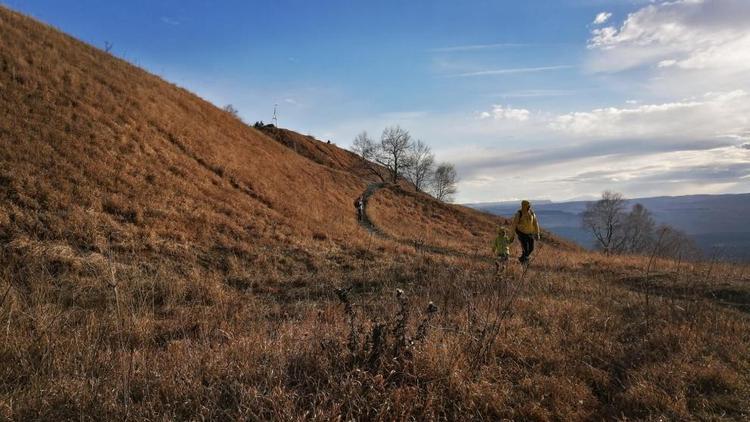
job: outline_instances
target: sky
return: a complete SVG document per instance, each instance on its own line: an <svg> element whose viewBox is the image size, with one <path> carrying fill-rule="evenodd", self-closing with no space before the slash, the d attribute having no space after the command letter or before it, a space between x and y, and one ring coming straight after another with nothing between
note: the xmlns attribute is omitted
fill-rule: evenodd
<svg viewBox="0 0 750 422"><path fill-rule="evenodd" d="M270 121L277 103L279 125L348 147L362 130L377 140L385 127L399 125L431 146L438 160L454 163L460 176L458 202L492 202L525 198L557 201L594 198L607 189L632 197L750 192L750 0L594 0L476 1L434 0L415 1L305 0L244 1L180 0L111 2L94 0L0 0L1 4L41 20L97 47L111 46L111 52L189 90L219 106L232 104L246 122Z"/></svg>

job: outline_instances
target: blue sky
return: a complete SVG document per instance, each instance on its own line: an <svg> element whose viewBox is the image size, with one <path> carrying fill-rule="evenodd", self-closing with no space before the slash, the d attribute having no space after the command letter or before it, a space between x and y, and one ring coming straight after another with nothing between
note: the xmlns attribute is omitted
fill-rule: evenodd
<svg viewBox="0 0 750 422"><path fill-rule="evenodd" d="M750 2L743 0L696 0L654 1L618 0L457 1L130 1L126 2L27 0L5 0L3 4L48 23L97 47L111 42L112 52L188 89L218 105L233 104L246 121L270 120L274 104L279 104L280 125L348 146L359 131L366 130L376 138L385 126L399 124L432 146L439 160L456 162L461 177L459 201L495 201L526 197L559 200L591 196L610 188L632 197L669 194L750 192L750 107Z"/></svg>

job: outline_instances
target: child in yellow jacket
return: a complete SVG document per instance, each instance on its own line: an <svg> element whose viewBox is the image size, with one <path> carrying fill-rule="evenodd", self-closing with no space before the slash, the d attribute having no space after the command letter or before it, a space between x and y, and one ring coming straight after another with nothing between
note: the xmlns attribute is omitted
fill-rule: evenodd
<svg viewBox="0 0 750 422"><path fill-rule="evenodd" d="M503 227L499 227L497 236L493 243L493 252L496 257L495 261L496 271L498 273L505 268L510 254L509 247L512 240L508 237L506 229Z"/></svg>

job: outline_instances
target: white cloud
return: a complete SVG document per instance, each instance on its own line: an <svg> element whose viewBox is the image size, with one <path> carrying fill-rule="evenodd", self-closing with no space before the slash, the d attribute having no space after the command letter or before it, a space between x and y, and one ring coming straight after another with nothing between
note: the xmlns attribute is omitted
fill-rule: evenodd
<svg viewBox="0 0 750 422"><path fill-rule="evenodd" d="M712 92L669 102L647 104L629 99L623 107L607 107L556 114L539 111L532 113L528 109L496 104L489 109L474 113L478 120L492 123L481 127L487 135L495 134L503 138L513 134L530 140L539 139L554 139L562 141L605 140L649 140L655 142L668 139L701 140L729 139L744 140L750 130L750 92L739 89L725 92Z"/></svg>
<svg viewBox="0 0 750 422"><path fill-rule="evenodd" d="M589 137L626 137L651 133L663 133L663 125L703 104L692 101L652 105L644 105L632 108L621 108L611 107L596 109L586 112L577 112L560 115L551 122L551 126L555 129ZM681 120L678 124L682 124Z"/></svg>
<svg viewBox="0 0 750 422"><path fill-rule="evenodd" d="M647 154L628 161L628 165L613 165L609 163L587 166L586 170L578 172L565 181L578 184L608 185L613 184L652 191L660 185L669 185L671 189L682 189L684 193L696 193L689 190L696 189L705 192L719 186L735 185L738 180L750 175L750 152L731 146L702 150L677 151Z"/></svg>
<svg viewBox="0 0 750 422"><path fill-rule="evenodd" d="M675 101L649 104L632 102L621 107L608 107L557 114L536 112L499 105L476 115L481 119L471 137L495 136L496 142L457 146L449 150L436 148L437 153L446 155L455 162L464 179L462 200L491 200L499 195L547 197L562 199L595 193L607 188L616 189L631 195L651 195L750 191L750 142L750 94L742 89L725 92L712 92ZM525 182L520 185L513 178L521 178Z"/></svg>
<svg viewBox="0 0 750 422"><path fill-rule="evenodd" d="M527 73L534 73L538 72L559 70L572 68L572 65L555 65L553 66L532 67L518 68L508 68L487 70L462 73L451 76L456 77L467 77L488 76L512 74Z"/></svg>
<svg viewBox="0 0 750 422"><path fill-rule="evenodd" d="M485 111L478 114L479 119L487 119L491 118L500 121L506 120L510 121L523 122L528 121L531 114L530 110L519 108L513 108L500 105L493 105L490 112Z"/></svg>
<svg viewBox="0 0 750 422"><path fill-rule="evenodd" d="M658 61L657 67L662 68L671 67L677 64L677 60L671 59L667 60L663 60L659 62Z"/></svg>
<svg viewBox="0 0 750 422"><path fill-rule="evenodd" d="M602 12L598 14L597 14L592 24L596 25L600 25L606 23L612 15L612 13L606 12Z"/></svg>
<svg viewBox="0 0 750 422"><path fill-rule="evenodd" d="M591 30L592 37L589 41L588 47L591 49L596 48L611 49L615 38L618 34L617 28L610 26L606 27Z"/></svg>
<svg viewBox="0 0 750 422"><path fill-rule="evenodd" d="M720 69L724 72L750 71L750 0L675 0L646 6L629 15L619 28L614 26L592 29L588 47L597 52L589 66L595 71L620 71L653 63L661 63L663 67L676 67L682 69Z"/></svg>
<svg viewBox="0 0 750 422"><path fill-rule="evenodd" d="M411 121L423 118L429 115L429 111L418 110L414 111L406 111L388 112L382 113L378 116L386 121L401 122L407 121Z"/></svg>
<svg viewBox="0 0 750 422"><path fill-rule="evenodd" d="M159 19L164 23L168 25L175 26L176 26L180 24L180 21L174 18L166 16L164 16Z"/></svg>
<svg viewBox="0 0 750 422"><path fill-rule="evenodd" d="M592 155L590 145L570 148L564 147L548 151L534 151L478 150L469 155L458 155L453 158L463 179L471 183L459 183L459 190L464 201L490 201L502 197L532 197L559 200L598 193L605 189L613 189L631 196L677 195L681 194L747 192L750 188L750 150L732 146L705 147L674 144L674 150L659 147L652 149L645 143L628 148L622 142L609 144L614 150L601 149Z"/></svg>
<svg viewBox="0 0 750 422"><path fill-rule="evenodd" d="M660 104L647 104L625 108L609 107L583 112L576 112L559 115L550 121L550 127L556 130L574 134L581 138L619 138L623 139L642 138L670 138L681 137L685 139L716 139L731 134L743 133L750 125L750 95L741 89L729 92L706 94L702 97Z"/></svg>
<svg viewBox="0 0 750 422"><path fill-rule="evenodd" d="M483 44L463 45L446 47L434 48L427 51L434 52L457 52L474 51L492 49L505 48L509 48L522 47L528 44L510 43L494 43L490 44Z"/></svg>
<svg viewBox="0 0 750 422"><path fill-rule="evenodd" d="M550 97L554 97L574 95L575 91L570 90L548 89L529 89L527 90L520 90L504 92L500 94L488 95L488 96L508 98L527 98Z"/></svg>

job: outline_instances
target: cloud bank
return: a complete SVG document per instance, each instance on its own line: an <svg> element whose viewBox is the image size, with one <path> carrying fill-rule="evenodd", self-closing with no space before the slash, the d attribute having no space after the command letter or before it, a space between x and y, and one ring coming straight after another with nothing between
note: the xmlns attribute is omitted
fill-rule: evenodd
<svg viewBox="0 0 750 422"><path fill-rule="evenodd" d="M589 64L592 70L598 72L616 72L642 66L674 67L685 70L714 70L729 74L750 71L750 33L748 29L750 18L750 3L746 0L676 0L649 5L629 15L622 24L593 29L587 47L597 52Z"/></svg>
<svg viewBox="0 0 750 422"><path fill-rule="evenodd" d="M610 188L632 196L738 192L750 192L750 4L749 0L658 0L639 6L622 18L604 10L579 25L588 29L589 37L580 47L586 52L580 63L530 67L491 68L452 74L491 89L505 89L504 93L489 96L503 98L503 104L490 103L471 113L448 115L426 115L409 122L409 128L425 139L436 140L437 157L455 162L461 176L459 199L465 203L523 197L563 199L596 194ZM587 80L585 87L561 84L574 90L548 90L509 85L493 88L517 75L521 81L539 77L538 86L547 86L552 72L575 68L570 75ZM454 47L458 51L491 48L490 45ZM488 78L498 74L508 78ZM574 104L595 104L587 107Z"/></svg>

